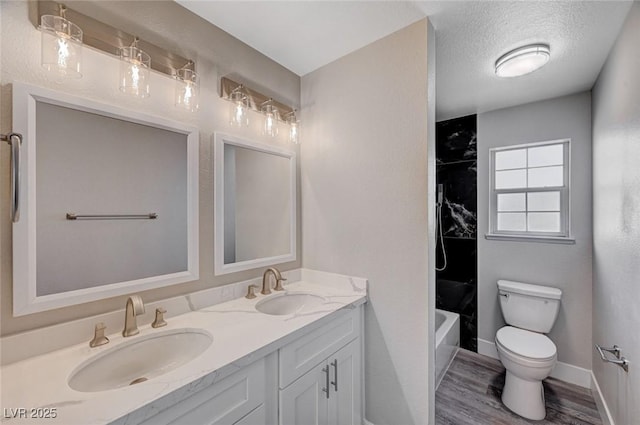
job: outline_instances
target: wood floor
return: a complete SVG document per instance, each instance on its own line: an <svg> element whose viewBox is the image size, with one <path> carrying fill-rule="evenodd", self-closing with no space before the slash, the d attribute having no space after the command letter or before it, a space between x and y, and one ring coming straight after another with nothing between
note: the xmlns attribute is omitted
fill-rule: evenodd
<svg viewBox="0 0 640 425"><path fill-rule="evenodd" d="M546 418L542 421L529 421L509 411L501 402L501 392L504 385L504 369L498 360L465 350L460 349L436 392L436 425L510 425L533 424L542 425L552 424L575 425L603 425L590 390L551 378L543 381L547 410Z"/></svg>

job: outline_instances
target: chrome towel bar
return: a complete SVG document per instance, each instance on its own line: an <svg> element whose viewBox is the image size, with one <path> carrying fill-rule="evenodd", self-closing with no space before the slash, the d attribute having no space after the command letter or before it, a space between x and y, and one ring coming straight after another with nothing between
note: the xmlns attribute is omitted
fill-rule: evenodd
<svg viewBox="0 0 640 425"><path fill-rule="evenodd" d="M615 364L623 368L627 373L628 371L630 362L624 357L621 357L621 350L619 346L615 345L612 347L602 347L595 343L595 348L596 348L602 360L602 361ZM604 352L608 352L614 354L616 358L614 359L608 358Z"/></svg>
<svg viewBox="0 0 640 425"><path fill-rule="evenodd" d="M116 214L94 215L78 215L74 213L66 213L66 220L115 220L138 219L155 219L158 217L157 213L141 214Z"/></svg>

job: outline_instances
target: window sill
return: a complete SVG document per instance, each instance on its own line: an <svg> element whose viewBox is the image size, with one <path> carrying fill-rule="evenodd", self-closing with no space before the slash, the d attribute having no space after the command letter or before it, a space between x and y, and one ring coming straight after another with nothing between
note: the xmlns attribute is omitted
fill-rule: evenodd
<svg viewBox="0 0 640 425"><path fill-rule="evenodd" d="M571 245L575 244L575 239L567 237L541 236L515 235L491 234L485 234L486 240L497 240L519 242L533 242L542 243L563 244L567 244Z"/></svg>

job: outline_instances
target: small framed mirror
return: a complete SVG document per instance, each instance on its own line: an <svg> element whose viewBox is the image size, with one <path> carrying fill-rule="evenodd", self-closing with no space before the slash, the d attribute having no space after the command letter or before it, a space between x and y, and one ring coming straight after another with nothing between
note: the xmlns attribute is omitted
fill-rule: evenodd
<svg viewBox="0 0 640 425"><path fill-rule="evenodd" d="M219 275L278 264L296 260L296 157L295 152L272 146L253 142L225 134L214 133L215 200L215 274Z"/></svg>

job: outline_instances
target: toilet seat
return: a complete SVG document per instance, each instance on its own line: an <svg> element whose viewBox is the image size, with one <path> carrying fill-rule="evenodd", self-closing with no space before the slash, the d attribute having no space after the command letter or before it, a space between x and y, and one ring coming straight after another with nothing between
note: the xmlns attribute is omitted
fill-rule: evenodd
<svg viewBox="0 0 640 425"><path fill-rule="evenodd" d="M545 362L555 359L557 352L556 346L549 338L542 334L521 329L510 326L505 326L496 332L496 342L501 348L515 356L520 358L536 362Z"/></svg>

